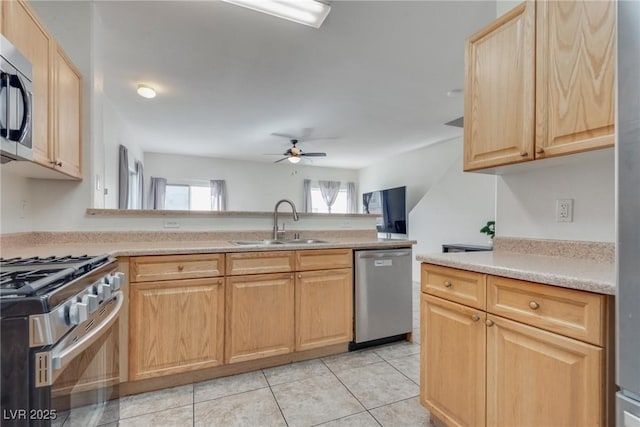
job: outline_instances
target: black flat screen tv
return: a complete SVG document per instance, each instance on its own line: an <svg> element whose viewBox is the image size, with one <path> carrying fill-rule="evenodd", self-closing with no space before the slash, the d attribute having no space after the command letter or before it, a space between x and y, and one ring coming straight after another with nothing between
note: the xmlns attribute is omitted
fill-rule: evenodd
<svg viewBox="0 0 640 427"><path fill-rule="evenodd" d="M369 214L380 214L381 216L378 221L377 226L378 232L383 233L407 234L406 197L406 186L371 192L363 194L363 212Z"/></svg>

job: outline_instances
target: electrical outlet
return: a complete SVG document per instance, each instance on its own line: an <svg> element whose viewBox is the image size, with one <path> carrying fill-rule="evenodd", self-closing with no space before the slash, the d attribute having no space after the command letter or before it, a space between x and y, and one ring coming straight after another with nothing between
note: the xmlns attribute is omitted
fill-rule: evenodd
<svg viewBox="0 0 640 427"><path fill-rule="evenodd" d="M163 223L164 228L170 228L175 229L180 228L180 226L179 221L175 220L164 220L164 225Z"/></svg>
<svg viewBox="0 0 640 427"><path fill-rule="evenodd" d="M556 199L556 222L573 222L573 199Z"/></svg>

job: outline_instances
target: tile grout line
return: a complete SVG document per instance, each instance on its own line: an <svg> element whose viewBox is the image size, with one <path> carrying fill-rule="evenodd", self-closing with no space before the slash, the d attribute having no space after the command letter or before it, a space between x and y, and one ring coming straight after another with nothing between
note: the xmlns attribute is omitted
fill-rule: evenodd
<svg viewBox="0 0 640 427"><path fill-rule="evenodd" d="M190 384L192 385L192 427L195 427L195 387L195 383Z"/></svg>
<svg viewBox="0 0 640 427"><path fill-rule="evenodd" d="M259 370L262 374L273 397L284 421L286 426L288 427L289 426L288 422L276 397L271 386L271 385L268 380L265 373L264 374L264 369Z"/></svg>
<svg viewBox="0 0 640 427"><path fill-rule="evenodd" d="M377 423L380 424L374 416L370 413L368 409L355 395L342 381L332 369L328 366L324 360L320 359L321 361L340 383L348 392L348 393L352 395L357 402L364 408L364 412L366 411L371 416L372 416ZM329 420L332 421L336 421L334 420ZM366 365L364 366L368 366L370 365ZM352 414L350 415L354 415L356 414Z"/></svg>
<svg viewBox="0 0 640 427"><path fill-rule="evenodd" d="M420 386L419 383L417 383L407 375L401 371L387 360L384 361L406 378L419 387ZM392 360L403 359L401 358L409 357L417 355L419 355L419 353L417 353L415 354L409 355L394 359L390 359Z"/></svg>

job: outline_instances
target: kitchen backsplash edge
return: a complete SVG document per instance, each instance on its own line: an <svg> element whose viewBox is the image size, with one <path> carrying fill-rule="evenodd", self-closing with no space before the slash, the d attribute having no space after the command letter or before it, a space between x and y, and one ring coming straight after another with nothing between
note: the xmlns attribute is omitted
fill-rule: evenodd
<svg viewBox="0 0 640 427"><path fill-rule="evenodd" d="M564 240L538 239L531 239L516 237L495 237L493 245L493 251L510 252L537 255L565 257L611 263L615 262L615 244L611 242L574 241Z"/></svg>

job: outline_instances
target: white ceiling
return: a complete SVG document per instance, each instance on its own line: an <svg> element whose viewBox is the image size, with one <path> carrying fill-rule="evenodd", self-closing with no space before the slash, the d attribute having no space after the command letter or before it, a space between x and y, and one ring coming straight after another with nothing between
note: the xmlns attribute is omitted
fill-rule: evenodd
<svg viewBox="0 0 640 427"><path fill-rule="evenodd" d="M319 30L218 1L175 2L163 1L108 1L97 3L103 27L97 39L104 47L105 92L125 120L145 151L265 161L278 159L260 154L285 152L289 145L287 140L270 134L310 135L314 138L329 137L299 144L304 151L327 151L327 158L314 158L313 165L352 168L361 168L397 152L406 151L460 135L462 130L442 125L463 114L463 97L447 98L447 91L464 86L464 39L495 18L496 1L333 1L331 13ZM138 83L147 83L157 88L158 96L152 100L141 99L135 92Z"/></svg>

